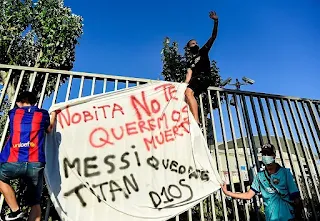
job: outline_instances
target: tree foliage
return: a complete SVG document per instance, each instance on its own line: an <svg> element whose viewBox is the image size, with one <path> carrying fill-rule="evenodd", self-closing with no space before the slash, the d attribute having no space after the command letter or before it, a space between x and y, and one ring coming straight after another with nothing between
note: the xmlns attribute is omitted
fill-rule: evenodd
<svg viewBox="0 0 320 221"><path fill-rule="evenodd" d="M75 48L78 43L78 38L82 35L83 31L82 17L72 13L70 8L64 6L62 0L40 0L35 3L31 0L0 0L0 63L5 64L57 69L62 70L72 70L75 59ZM15 90L17 82L19 78L19 73L14 73L7 92L10 101ZM38 74L32 90L37 94L41 91L45 76L42 74ZM49 76L46 88L46 95L49 95L54 89L56 81L55 76ZM30 75L26 75L23 80L23 84L21 90L26 90L31 80ZM0 77L0 81L3 85L8 73L2 71ZM61 80L63 83L66 77L62 77Z"/></svg>
<svg viewBox="0 0 320 221"><path fill-rule="evenodd" d="M71 9L65 6L62 0L40 0L36 1L30 0L0 0L0 64L46 68L62 70L72 70L75 59L75 49L79 39L83 33L83 18L72 13ZM7 118L5 117L13 100L13 96L21 73L13 70L4 101L1 105L0 120L0 130L2 136L4 126ZM44 84L45 74L37 74L32 89L35 94L39 95ZM26 72L22 80L20 91L28 90L33 79L33 73ZM54 90L57 80L55 75L49 75L46 86L45 95L50 95ZM19 203L24 205L24 188L17 180L12 183L15 188ZM4 85L8 72L4 70L0 70L0 84ZM44 189L42 206L45 206L49 198L46 187ZM59 84L64 83L67 77L62 75Z"/></svg>
<svg viewBox="0 0 320 221"><path fill-rule="evenodd" d="M64 6L62 0L40 0L36 2L29 0L0 0L0 63L4 64L56 69L61 70L72 70L75 59L75 48L78 43L78 39L82 35L83 31L82 17L72 13L70 8ZM7 90L6 102L3 103L1 109L9 109L4 105L10 105L20 76L20 72L14 70ZM38 95L42 89L45 78L45 74L37 74L33 86L32 91ZM46 85L45 95L50 95L54 89L56 84L56 76L50 74ZM30 73L25 73L20 90L20 91L29 89L33 75ZM0 85L5 83L8 74L5 70L0 70ZM66 80L67 76L62 76L60 84ZM2 121L7 119L1 118ZM5 115L4 111L1 115Z"/></svg>

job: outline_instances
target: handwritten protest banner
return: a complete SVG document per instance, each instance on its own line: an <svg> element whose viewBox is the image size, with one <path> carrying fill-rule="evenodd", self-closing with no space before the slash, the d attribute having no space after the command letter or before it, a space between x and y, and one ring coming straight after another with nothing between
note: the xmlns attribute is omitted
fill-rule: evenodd
<svg viewBox="0 0 320 221"><path fill-rule="evenodd" d="M46 179L53 203L58 212L63 219L76 221L125 220L141 221L146 220L166 220L194 206L207 196L220 188L221 179L213 163L205 140L187 105L184 100L185 84L163 83L164 82L144 85L115 92L78 99L52 106L50 111L58 110L57 124L54 132L47 136L46 145L47 164L46 169Z"/></svg>

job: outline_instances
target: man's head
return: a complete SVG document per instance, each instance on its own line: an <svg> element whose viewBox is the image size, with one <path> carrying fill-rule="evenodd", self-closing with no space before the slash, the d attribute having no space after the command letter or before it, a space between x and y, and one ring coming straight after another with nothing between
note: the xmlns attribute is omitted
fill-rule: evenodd
<svg viewBox="0 0 320 221"><path fill-rule="evenodd" d="M199 46L196 40L194 39L190 39L192 40L189 40L186 46L188 51L189 49L192 54L197 54L199 51Z"/></svg>
<svg viewBox="0 0 320 221"><path fill-rule="evenodd" d="M19 107L28 106L32 105L32 106L36 104L37 100L37 98L32 92L26 91L21 93L20 93L17 98L16 101L17 106Z"/></svg>
<svg viewBox="0 0 320 221"><path fill-rule="evenodd" d="M266 166L274 163L275 161L276 154L275 151L275 147L271 144L264 144L261 148L260 154L261 152L262 156L262 161Z"/></svg>

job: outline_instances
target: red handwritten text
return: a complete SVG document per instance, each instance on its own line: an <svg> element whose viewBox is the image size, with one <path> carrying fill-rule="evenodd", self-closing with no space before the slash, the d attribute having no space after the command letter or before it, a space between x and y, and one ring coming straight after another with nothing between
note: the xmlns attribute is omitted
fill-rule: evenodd
<svg viewBox="0 0 320 221"><path fill-rule="evenodd" d="M155 114L159 112L160 110L160 103L155 99L151 100L149 105L148 102L147 104L145 93L143 90L141 93L141 99L139 100L136 96L132 95L130 98L132 107L133 107L137 115L138 120L141 120L142 118L142 113L140 112L140 108L143 109L144 113L149 117L153 114Z"/></svg>
<svg viewBox="0 0 320 221"><path fill-rule="evenodd" d="M112 117L110 118L120 117L120 115L124 115L124 113L123 108L119 105L115 103L113 105L109 105L95 106L92 107L92 110L85 110L81 112L71 112L68 106L65 110L58 112L58 120L57 120L61 127L62 129L66 126L70 126L72 124L77 124L81 122L86 122L94 120L99 121L100 117L106 119Z"/></svg>
<svg viewBox="0 0 320 221"><path fill-rule="evenodd" d="M170 142L174 141L177 136L182 136L187 133L189 133L188 126L189 125L188 116L183 116L183 114L188 113L187 105L180 110L175 110L170 114L166 113L157 118L151 118L147 120L144 120L129 122L116 128L111 128L109 129L101 127L96 128L90 133L89 137L89 141L93 148L100 148L112 145L117 141L121 140L126 137L138 134L151 134L149 139L143 138L145 145L147 150L150 151L151 147L156 148L166 142ZM174 122L174 126L169 126L167 122Z"/></svg>
<svg viewBox="0 0 320 221"><path fill-rule="evenodd" d="M153 135L148 139L149 138L144 138L143 140L147 150L148 150L149 152L152 147L156 149L165 143L167 143L171 142L175 140L177 136L184 136L184 134L189 133L190 133L189 129L189 123L188 118L184 118L184 122L183 122L178 125L176 125L169 129L164 131L160 131L158 135Z"/></svg>
<svg viewBox="0 0 320 221"><path fill-rule="evenodd" d="M144 90L143 92L142 90L140 99L134 95L133 94L130 98L131 104L136 113L138 120L142 120L142 115L143 113L147 115L149 118L152 114L156 114L160 111L161 107L160 103L157 99L153 99L148 102L146 99L146 96ZM176 90L174 85L167 83L169 84L165 84L155 87L155 91L156 90L160 89L164 91L164 95L166 102L167 102L172 99L178 100L177 99L177 98L173 96L176 94L177 90ZM142 109L145 112L141 112Z"/></svg>
<svg viewBox="0 0 320 221"><path fill-rule="evenodd" d="M174 95L175 95L177 91L174 85L169 83L168 83L166 84L165 84L155 87L155 90L161 89L163 90L166 101L170 101L171 99L178 100Z"/></svg>

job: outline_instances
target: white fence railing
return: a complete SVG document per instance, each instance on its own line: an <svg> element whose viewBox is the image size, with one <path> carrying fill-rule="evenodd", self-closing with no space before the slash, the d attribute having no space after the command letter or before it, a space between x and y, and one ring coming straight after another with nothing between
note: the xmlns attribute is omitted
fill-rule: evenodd
<svg viewBox="0 0 320 221"><path fill-rule="evenodd" d="M229 188L233 191L243 192L247 190L254 176L261 166L258 148L265 142L272 142L277 148L277 159L280 164L291 169L302 195L305 215L309 220L320 220L319 170L320 140L320 101L277 95L241 91L210 87L207 93L199 97L202 121L205 126L204 135L207 140L218 170L228 183ZM4 65L0 65L2 85L0 87L0 112L1 116L0 125L1 132L0 143L1 149L6 138L9 122L6 116L6 111L14 107L14 102L19 92L23 90L33 91L39 95L38 106L47 109L53 104L84 96L109 92L151 82L154 80L98 74L65 71ZM176 217L175 220L259 220L262 212L262 199L258 196L252 201L231 200L227 198L219 191L205 200L197 207ZM50 202L48 202L44 220L49 219Z"/></svg>

